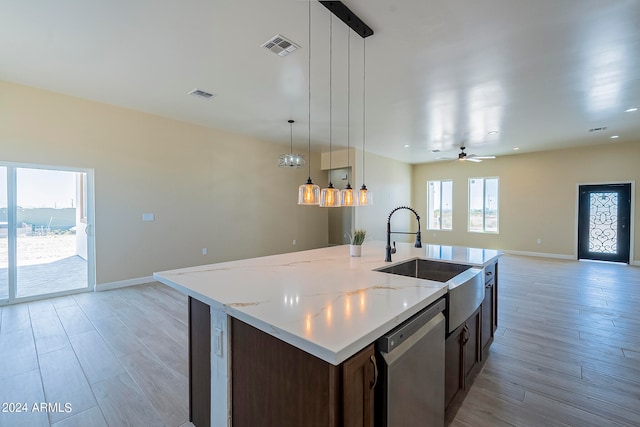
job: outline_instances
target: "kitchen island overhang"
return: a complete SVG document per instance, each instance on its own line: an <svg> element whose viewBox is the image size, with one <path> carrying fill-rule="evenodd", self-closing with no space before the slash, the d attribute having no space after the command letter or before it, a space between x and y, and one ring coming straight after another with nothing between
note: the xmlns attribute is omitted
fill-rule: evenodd
<svg viewBox="0 0 640 427"><path fill-rule="evenodd" d="M226 425L230 411L231 386L229 349L233 346L229 326L231 317L241 321L333 365L339 365L389 331L422 310L447 293L447 283L388 274L374 270L391 264L384 262L384 243L373 242L363 246L362 257L349 257L349 246L340 246L154 273L154 278L209 306L211 311L211 421L213 425ZM413 258L418 258L465 264L480 268L497 261L502 252L495 250L433 245L415 248L408 244L398 244L398 252L394 256L396 263Z"/></svg>

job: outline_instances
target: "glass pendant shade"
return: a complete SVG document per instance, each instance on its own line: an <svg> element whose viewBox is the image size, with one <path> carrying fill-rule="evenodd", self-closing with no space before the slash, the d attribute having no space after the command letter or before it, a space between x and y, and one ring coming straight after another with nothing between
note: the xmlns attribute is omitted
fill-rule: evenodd
<svg viewBox="0 0 640 427"><path fill-rule="evenodd" d="M295 121L293 120L288 120L290 127L290 152L287 154L283 154L279 156L279 167L300 168L305 165L305 160L303 155L293 153L293 133L292 126Z"/></svg>
<svg viewBox="0 0 640 427"><path fill-rule="evenodd" d="M303 155L290 153L291 154L284 154L279 157L279 167L302 168L306 163Z"/></svg>
<svg viewBox="0 0 640 427"><path fill-rule="evenodd" d="M358 197L356 193L352 188L350 184L346 184L348 185L340 192L341 205L345 207L356 206L358 205Z"/></svg>
<svg viewBox="0 0 640 427"><path fill-rule="evenodd" d="M367 189L366 185L363 184L359 191L358 200L359 207L360 206L369 206L373 204L373 196L372 192Z"/></svg>
<svg viewBox="0 0 640 427"><path fill-rule="evenodd" d="M313 184L311 178L308 178L307 182L299 186L298 199L298 205L318 205L320 200L320 189L318 185Z"/></svg>
<svg viewBox="0 0 640 427"><path fill-rule="evenodd" d="M320 207L341 207L341 197L340 190L334 188L332 183L329 183L329 187L322 189L320 197L320 204L319 202Z"/></svg>

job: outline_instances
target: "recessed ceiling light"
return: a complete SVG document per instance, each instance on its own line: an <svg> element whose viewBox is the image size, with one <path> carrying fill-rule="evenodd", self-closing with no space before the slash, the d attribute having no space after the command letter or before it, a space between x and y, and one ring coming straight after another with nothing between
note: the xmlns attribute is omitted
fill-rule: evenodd
<svg viewBox="0 0 640 427"><path fill-rule="evenodd" d="M520 149L519 147L514 147L513 150L517 150L516 151Z"/></svg>
<svg viewBox="0 0 640 427"><path fill-rule="evenodd" d="M609 138L614 139L620 138L619 137L619 135L613 135Z"/></svg>
<svg viewBox="0 0 640 427"><path fill-rule="evenodd" d="M498 131L494 130L493 131L489 131L488 134L489 135L494 135L498 134Z"/></svg>
<svg viewBox="0 0 640 427"><path fill-rule="evenodd" d="M411 146L408 144L404 144L404 148L408 148Z"/></svg>
<svg viewBox="0 0 640 427"><path fill-rule="evenodd" d="M634 112L638 110L638 108L634 107L632 108L628 108L630 109L625 110L625 112Z"/></svg>

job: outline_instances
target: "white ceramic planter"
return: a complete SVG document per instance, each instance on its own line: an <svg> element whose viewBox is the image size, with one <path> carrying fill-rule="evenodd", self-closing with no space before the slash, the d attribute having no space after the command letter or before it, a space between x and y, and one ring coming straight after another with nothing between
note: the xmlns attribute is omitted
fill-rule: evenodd
<svg viewBox="0 0 640 427"><path fill-rule="evenodd" d="M360 245L350 245L350 253L351 257L359 257L361 256L361 252L362 246Z"/></svg>

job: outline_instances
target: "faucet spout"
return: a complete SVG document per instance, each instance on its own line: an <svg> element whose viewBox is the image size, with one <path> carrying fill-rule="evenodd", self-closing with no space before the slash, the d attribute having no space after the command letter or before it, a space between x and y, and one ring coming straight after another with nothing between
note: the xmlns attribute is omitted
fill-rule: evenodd
<svg viewBox="0 0 640 427"><path fill-rule="evenodd" d="M396 208L391 211L388 217L386 235L386 249L385 262L392 262L391 254L396 252L395 243L393 249L391 246L391 234L416 234L416 239L414 247L418 248L422 248L421 236L420 217L415 209L407 206L401 206ZM415 216L418 223L418 231L414 233L410 232L392 232L390 223L392 215L397 211L403 209L410 210Z"/></svg>

